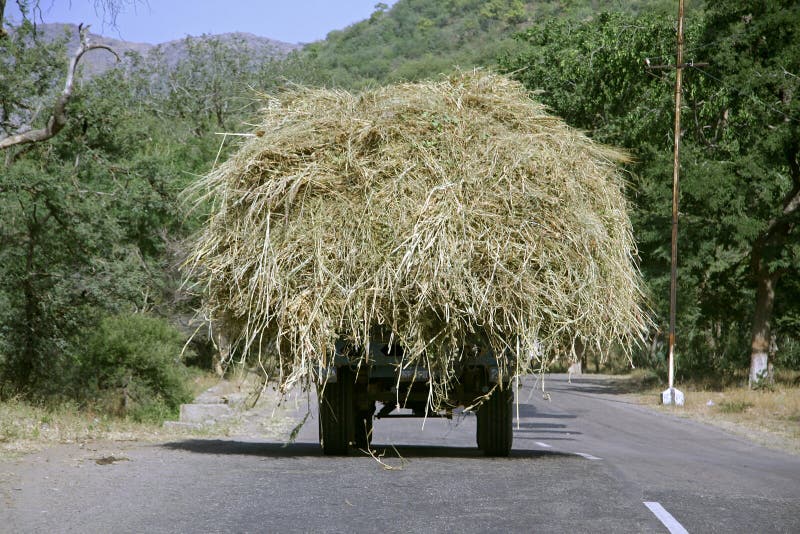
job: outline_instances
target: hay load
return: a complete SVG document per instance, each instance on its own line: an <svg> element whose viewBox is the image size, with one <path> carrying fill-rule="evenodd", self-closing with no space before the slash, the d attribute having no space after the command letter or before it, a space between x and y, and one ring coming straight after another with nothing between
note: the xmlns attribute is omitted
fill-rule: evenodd
<svg viewBox="0 0 800 534"><path fill-rule="evenodd" d="M193 187L194 199L211 202L210 216L196 242L189 262L205 293L204 311L242 354L259 358L265 370L284 387L320 376L338 339L363 348L377 332L389 333L411 363L420 363L434 371L436 396L443 397L455 375L453 370L478 347L490 347L497 355L510 351L521 357L500 362L502 373L515 374L573 352L576 340L601 351L629 344L643 333L647 321L641 309L640 277L633 261L635 251L621 177L615 163L625 156L591 141L532 101L522 85L501 76L477 70L433 82L395 85L353 94L342 91L298 88L266 101L261 124L239 150Z"/></svg>

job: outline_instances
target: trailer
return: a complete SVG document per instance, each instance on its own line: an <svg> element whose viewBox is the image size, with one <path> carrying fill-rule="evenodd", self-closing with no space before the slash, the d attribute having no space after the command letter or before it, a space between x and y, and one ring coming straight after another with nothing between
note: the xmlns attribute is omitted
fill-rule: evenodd
<svg viewBox="0 0 800 534"><path fill-rule="evenodd" d="M449 390L444 409L432 412L429 402L431 371L424 366L410 362L404 355L402 346L386 341L371 341L366 350L360 350L344 342L337 343L335 355L331 364L320 373L318 390L319 408L319 432L322 449L326 455L346 455L352 449L368 449L371 443L374 420L404 417L452 417L453 409L476 406L477 425L476 440L478 447L488 456L502 457L509 455L512 445L513 392L509 381L500 374L496 356L491 350L476 350L458 366L453 387Z"/></svg>

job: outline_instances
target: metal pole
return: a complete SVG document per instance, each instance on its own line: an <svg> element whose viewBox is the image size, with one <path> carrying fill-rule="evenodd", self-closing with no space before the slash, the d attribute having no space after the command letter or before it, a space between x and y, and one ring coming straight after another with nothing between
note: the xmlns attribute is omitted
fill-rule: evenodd
<svg viewBox="0 0 800 534"><path fill-rule="evenodd" d="M679 0L679 7L677 39L677 56L675 94L674 158L673 183L671 264L670 305L669 346L669 381L670 395L674 396L674 355L676 320L677 290L677 255L679 196L679 170L680 164L679 155L681 130L680 128L683 60L684 28L684 0Z"/></svg>

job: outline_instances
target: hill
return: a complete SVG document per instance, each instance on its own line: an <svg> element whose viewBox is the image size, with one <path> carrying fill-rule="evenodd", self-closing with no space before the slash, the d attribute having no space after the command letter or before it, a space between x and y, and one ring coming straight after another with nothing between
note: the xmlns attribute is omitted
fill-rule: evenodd
<svg viewBox="0 0 800 534"><path fill-rule="evenodd" d="M433 2L426 0L400 0L390 8L380 2L371 17L341 30L330 32L325 40L308 45L293 55L303 67L298 70L301 81L309 84L355 88L391 82L424 79L451 70L455 67L492 66L503 52L515 46L513 34L527 27L550 18L558 17L582 20L592 17L600 11L621 11L636 13L646 10L668 12L677 9L673 0L640 0L605 2L594 0L444 0Z"/></svg>
<svg viewBox="0 0 800 534"><path fill-rule="evenodd" d="M254 56L283 57L292 51L301 48L301 46L241 32L197 36L155 44L131 42L91 33L89 35L92 42L111 46L122 58L130 51L144 56L159 48L168 66L174 66L187 56L187 40L200 40L212 38L248 49ZM53 41L67 37L66 51L70 54L78 47L78 26L73 24L52 23L37 25L37 30L45 41ZM110 53L94 52L86 55L82 61L84 73L90 76L102 73L115 64L115 59Z"/></svg>

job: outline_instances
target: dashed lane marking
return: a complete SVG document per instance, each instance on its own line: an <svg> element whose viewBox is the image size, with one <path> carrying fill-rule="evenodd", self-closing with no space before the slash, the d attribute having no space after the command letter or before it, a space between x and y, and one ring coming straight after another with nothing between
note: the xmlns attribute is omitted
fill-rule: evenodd
<svg viewBox="0 0 800 534"><path fill-rule="evenodd" d="M644 502L643 504L661 521L671 534L688 534L687 530L658 502Z"/></svg>
<svg viewBox="0 0 800 534"><path fill-rule="evenodd" d="M597 457L590 454L578 452L577 452L573 454L575 454L589 460L602 460L602 458Z"/></svg>
<svg viewBox="0 0 800 534"><path fill-rule="evenodd" d="M551 445L541 442L536 441L535 444L541 447L546 448L552 448L552 445Z"/></svg>

